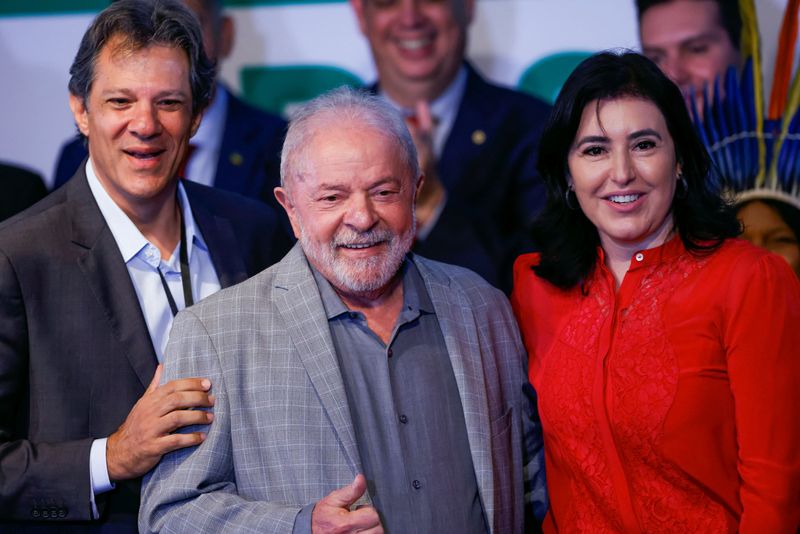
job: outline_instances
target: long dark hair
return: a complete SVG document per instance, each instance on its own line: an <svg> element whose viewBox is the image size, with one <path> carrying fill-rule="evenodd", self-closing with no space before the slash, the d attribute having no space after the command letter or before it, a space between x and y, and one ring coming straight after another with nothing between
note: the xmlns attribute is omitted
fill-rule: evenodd
<svg viewBox="0 0 800 534"><path fill-rule="evenodd" d="M535 237L541 248L541 263L534 269L537 275L566 290L583 283L594 268L600 243L597 230L573 200L567 205L567 157L580 124L584 108L595 100L612 100L624 97L640 98L653 103L662 113L675 146L677 159L688 187L673 198L672 212L675 225L686 248L695 253L711 252L727 238L737 236L742 231L732 206L722 199L709 176L712 171L710 158L695 132L679 89L650 60L639 54L627 51L621 53L601 52L583 61L568 78L558 97L540 143L538 169L547 186L547 204L534 225Z"/></svg>

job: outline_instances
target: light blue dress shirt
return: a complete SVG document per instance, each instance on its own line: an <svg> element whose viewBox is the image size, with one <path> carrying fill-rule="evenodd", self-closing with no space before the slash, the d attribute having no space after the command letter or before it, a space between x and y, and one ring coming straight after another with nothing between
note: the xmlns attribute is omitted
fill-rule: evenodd
<svg viewBox="0 0 800 534"><path fill-rule="evenodd" d="M118 205L114 202L100 182L89 159L85 169L89 186L96 202L116 242L131 278L158 360L162 361L173 319L167 297L157 270L161 269L178 309L183 309L185 305L180 269L179 254L179 242L169 259L162 258L158 248L148 241ZM195 302L218 291L221 287L206 244L199 229L195 223L184 187L178 181L178 197L186 230L192 290ZM114 486L109 479L106 460L106 437L92 442L90 454L90 476L92 491L92 513L98 517L94 499L95 495L111 490Z"/></svg>
<svg viewBox="0 0 800 534"><path fill-rule="evenodd" d="M227 115L227 105L229 96L226 90L221 84L217 84L214 99L205 111L199 129L191 139L190 144L195 148L186 166L186 179L209 186L214 186Z"/></svg>

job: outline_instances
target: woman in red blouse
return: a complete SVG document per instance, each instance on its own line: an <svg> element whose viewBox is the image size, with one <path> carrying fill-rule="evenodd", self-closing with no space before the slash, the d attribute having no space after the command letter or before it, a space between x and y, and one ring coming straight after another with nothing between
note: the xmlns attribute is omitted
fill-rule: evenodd
<svg viewBox="0 0 800 534"><path fill-rule="evenodd" d="M731 207L714 190L707 154L695 134L679 90L647 59L634 53L601 53L584 61L566 81L541 142L539 169L549 189L548 204L537 225L542 252L517 259L512 300L529 354L529 377L537 391L545 439L546 467L551 505L544 532L687 532L796 533L800 518L800 284L784 260L735 237L741 232Z"/></svg>

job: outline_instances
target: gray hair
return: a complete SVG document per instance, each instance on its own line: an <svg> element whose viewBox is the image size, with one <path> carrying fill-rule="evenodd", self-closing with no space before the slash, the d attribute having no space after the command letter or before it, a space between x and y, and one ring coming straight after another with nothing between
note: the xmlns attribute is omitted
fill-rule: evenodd
<svg viewBox="0 0 800 534"><path fill-rule="evenodd" d="M395 109L381 98L363 91L343 86L326 93L304 104L293 115L286 136L281 155L281 186L286 188L288 178L297 178L305 155L304 150L318 130L328 125L344 122L355 121L386 136L397 144L402 151L414 181L421 174L415 145L403 118Z"/></svg>
<svg viewBox="0 0 800 534"><path fill-rule="evenodd" d="M195 14L177 0L117 0L97 16L82 38L81 44L70 69L69 89L72 94L82 99L85 106L95 77L95 64L103 48L112 38L121 37L123 48L134 51L155 45L180 48L186 52L189 63L189 80L192 96L192 115L196 116L203 111L210 101L215 73L214 65L205 54L201 30Z"/></svg>

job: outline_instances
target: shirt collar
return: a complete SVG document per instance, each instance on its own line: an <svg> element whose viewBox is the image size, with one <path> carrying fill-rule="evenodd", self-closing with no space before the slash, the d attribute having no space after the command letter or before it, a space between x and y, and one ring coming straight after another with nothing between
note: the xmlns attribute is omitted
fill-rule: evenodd
<svg viewBox="0 0 800 534"><path fill-rule="evenodd" d="M632 255L630 266L628 270L632 270L668 261L685 253L686 249L680 236L679 232L675 231L671 237L661 245L648 249L638 250ZM605 266L605 253L601 246L598 246L598 252L599 264Z"/></svg>
<svg viewBox="0 0 800 534"><path fill-rule="evenodd" d="M93 196L116 242L126 264L138 254L149 242L125 213L113 200L100 182L94 170L91 158L88 158L85 170L88 183ZM192 244L188 251L190 260L195 245L204 250L209 250L196 225L183 184L178 180L178 200L181 208L186 230L187 242Z"/></svg>
<svg viewBox="0 0 800 534"><path fill-rule="evenodd" d="M403 315L407 312L418 312L435 313L422 278L415 264L407 258L401 266L403 289ZM315 268L309 263L312 272L318 287L327 319L331 320L344 314L351 313L338 295L328 280Z"/></svg>
<svg viewBox="0 0 800 534"><path fill-rule="evenodd" d="M462 64L455 78L444 92L430 104L431 114L438 119L440 125L450 125L454 119L461 102L466 87L467 75L466 67Z"/></svg>

